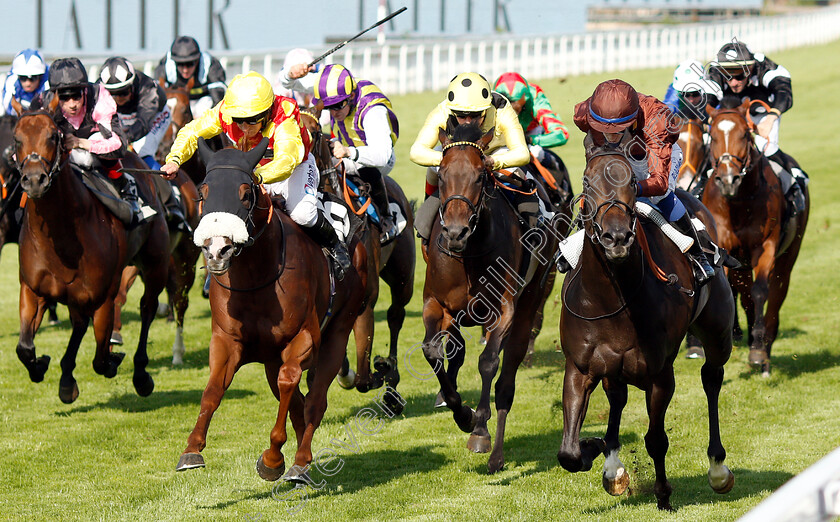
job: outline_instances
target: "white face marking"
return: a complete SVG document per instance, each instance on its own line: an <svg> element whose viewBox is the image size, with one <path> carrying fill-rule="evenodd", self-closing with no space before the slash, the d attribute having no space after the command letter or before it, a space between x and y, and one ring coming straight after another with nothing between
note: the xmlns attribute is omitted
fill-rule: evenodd
<svg viewBox="0 0 840 522"><path fill-rule="evenodd" d="M679 137L679 141L688 142L690 135L690 133L686 131L682 131L684 132L680 132Z"/></svg>
<svg viewBox="0 0 840 522"><path fill-rule="evenodd" d="M735 122L728 120L724 120L719 122L717 126L719 130L724 133L725 147L728 152L728 141L729 135L732 130L735 126Z"/></svg>

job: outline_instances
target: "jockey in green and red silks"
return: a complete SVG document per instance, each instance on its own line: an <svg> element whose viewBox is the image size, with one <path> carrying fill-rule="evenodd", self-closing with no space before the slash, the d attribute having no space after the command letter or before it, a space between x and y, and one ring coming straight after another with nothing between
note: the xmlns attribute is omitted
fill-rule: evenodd
<svg viewBox="0 0 840 522"><path fill-rule="evenodd" d="M518 117L524 131L526 139L529 145L537 145L545 148L561 146L567 142L569 135L567 127L552 108L548 99L543 90L537 84L529 84L526 79L516 72L505 72L496 81L493 90L502 94L510 100L515 109L519 106Z"/></svg>

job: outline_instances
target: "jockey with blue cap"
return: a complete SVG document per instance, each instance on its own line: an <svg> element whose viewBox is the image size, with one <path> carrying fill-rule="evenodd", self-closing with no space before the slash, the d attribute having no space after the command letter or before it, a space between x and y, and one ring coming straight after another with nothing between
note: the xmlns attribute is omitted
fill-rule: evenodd
<svg viewBox="0 0 840 522"><path fill-rule="evenodd" d="M28 109L33 99L48 88L48 68L39 51L32 49L25 49L17 54L13 59L11 68L5 79L0 97L1 102L0 109L0 115L7 114L17 115L11 105L12 98L18 99L24 109Z"/></svg>

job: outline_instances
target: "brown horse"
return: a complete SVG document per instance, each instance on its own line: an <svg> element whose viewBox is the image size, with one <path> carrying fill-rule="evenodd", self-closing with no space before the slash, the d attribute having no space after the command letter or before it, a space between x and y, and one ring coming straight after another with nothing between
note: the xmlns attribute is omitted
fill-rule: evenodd
<svg viewBox="0 0 840 522"><path fill-rule="evenodd" d="M711 117L711 155L714 172L706 184L703 201L714 216L722 246L744 266L745 270L731 270L728 275L733 292L741 296L741 304L746 311L748 330L749 362L765 376L769 376L771 348L778 332L780 310L788 291L792 269L797 258L808 220L810 200L807 188L805 192L806 207L804 211L787 220L786 200L778 178L766 158L756 147L751 136L747 116L749 105L748 101L739 106L717 110L710 107L707 109Z"/></svg>
<svg viewBox="0 0 840 522"><path fill-rule="evenodd" d="M145 287L141 303L141 332L135 357L133 383L139 395L146 396L153 392L154 382L145 369L148 362L146 347L148 331L158 305L158 295L166 282L168 267L168 235L162 209L154 194L151 179L142 175L137 176L139 195L158 212L128 234L118 219L99 202L72 171L67 160L69 153L62 148L63 137L52 117L59 101L56 95L47 110L24 113L15 127L16 157L22 187L28 195L20 239L20 309L21 327L17 353L34 383L42 381L49 364L49 356L36 357L34 336L40 324L48 299L68 305L73 330L61 366L59 397L65 403L72 403L80 393L72 374L79 346L92 318L96 342L96 352L93 363L95 372L113 378L124 355L110 352L109 343L114 320L114 299L117 293L123 268L131 261L143 272ZM139 167L146 164L138 159Z"/></svg>
<svg viewBox="0 0 840 522"><path fill-rule="evenodd" d="M210 421L237 370L246 363L263 362L268 383L279 403L277 419L270 436L271 446L257 459L258 474L266 480L277 480L283 475L285 464L281 450L287 439L286 429L287 415L291 417L298 444L294 464L284 476L286 480L301 482L309 480L307 468L312 459L312 438L323 417L327 404L327 390L341 366L350 332L364 298L367 257L362 245L354 241L350 248L355 268L348 271L342 281L333 281L328 260L320 247L282 211L277 210L268 196L256 183L252 172L266 149L268 139L247 153L234 149L225 149L214 154L202 139L198 149L208 166L207 177L199 189L202 201L201 221L195 233L195 242L202 245L208 268L215 280L210 291L212 330L209 352L209 380L202 396L200 414L176 469L181 470L205 466L202 454ZM308 394L304 397L299 388L302 372L307 369Z"/></svg>
<svg viewBox="0 0 840 522"><path fill-rule="evenodd" d="M645 391L650 425L644 442L655 467L654 491L659 509L670 509L671 488L666 476L665 461L668 443L664 420L675 387L673 363L687 330L702 339L707 356L701 372L709 413L709 483L717 493L730 491L735 477L723 463L726 455L719 436L718 398L731 348L731 328L735 305L724 275L721 271L700 290L695 287L691 265L677 247L654 225L638 222L635 210L635 181L628 160L617 150L588 150L584 181L582 220L587 234L579 264L564 280L560 325L561 343L566 358L563 395L564 432L557 460L568 472L587 471L600 453L606 454L602 483L609 494L618 495L625 491L630 480L618 457L620 418L628 397L628 383ZM579 439L591 393L601 381L611 407L605 438ZM682 202L707 224L710 235L714 236L710 214L692 197ZM650 245L646 252L640 244Z"/></svg>
<svg viewBox="0 0 840 522"><path fill-rule="evenodd" d="M183 330L184 320L189 303L189 292L194 283L196 272L196 263L201 251L194 243L190 234L180 230L173 224L170 228L170 264L166 286L168 297L168 308L176 325L175 336L172 347L172 365L181 365L186 350L183 338ZM180 193L180 200L188 223L193 230L198 224L198 194L196 186L183 170L179 170L174 182ZM127 266L123 273L119 292L115 300L115 316L114 329L111 339L111 344L122 344L121 327L121 311L126 302L128 292L139 273L137 266Z"/></svg>
<svg viewBox="0 0 840 522"><path fill-rule="evenodd" d="M493 137L493 129L483 136L477 125L457 126L451 140L441 128L439 139L443 146L443 157L439 168L440 212L441 220L433 225L430 241L424 252L427 265L424 289L423 321L425 326L423 352L438 379L442 395L459 428L470 435L467 447L474 452L487 453L491 448L491 439L487 425L490 415L490 387L500 365L499 352L504 351L500 375L495 387L496 407L498 416L495 441L487 466L491 474L504 467L503 443L506 419L513 401L516 372L526 354L532 324L542 298L546 281L553 267L551 261L558 239L538 228L529 240L519 223L516 211L498 186L496 178L485 166L483 150ZM482 380L481 397L475 411L463 403L457 388L457 373L464 359L464 343L461 326L487 325L487 342L478 364ZM444 370L444 358L449 360L448 370Z"/></svg>
<svg viewBox="0 0 840 522"><path fill-rule="evenodd" d="M381 246L379 241L380 229L367 213L363 213L363 224L359 232L360 238L368 253L367 298L364 309L354 324L354 330L357 358L357 370L354 377L349 367L349 361L345 361L339 374L339 384L346 388L354 387L361 392L381 387L384 381L391 388L395 390L400 379L397 353L399 333L405 318L407 305L413 294L416 253L413 234L413 208L398 183L386 175L385 182L390 202L397 205L406 219L404 232L388 245ZM312 151L321 175L320 189L343 197L350 208L358 212L362 205L358 198L344 191L346 184L341 172L334 166L327 136L321 132L319 121L322 103L315 107L301 109L302 120L312 136ZM387 314L387 319L390 335L389 355L386 359L378 355L374 359L375 373L370 371L370 361L374 337L374 308L379 296L379 276L390 287L391 299ZM388 407L397 413L402 411L403 405L393 400L394 394L385 394Z"/></svg>
<svg viewBox="0 0 840 522"><path fill-rule="evenodd" d="M683 155L683 162L680 168L677 181L677 187L697 195L702 193L703 186L701 182L704 170L708 168L708 149L704 142L704 134L703 123L697 119L689 119L682 125L677 143L681 148Z"/></svg>

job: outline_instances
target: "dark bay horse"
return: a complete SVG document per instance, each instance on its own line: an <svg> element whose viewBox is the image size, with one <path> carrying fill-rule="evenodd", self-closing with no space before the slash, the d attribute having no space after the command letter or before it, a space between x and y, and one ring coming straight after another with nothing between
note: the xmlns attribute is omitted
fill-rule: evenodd
<svg viewBox="0 0 840 522"><path fill-rule="evenodd" d="M779 312L788 291L792 269L797 258L808 220L810 201L808 189L804 190L806 210L787 220L786 199L779 180L766 157L754 145L747 116L750 101L739 106L719 109L707 109L711 117L711 155L714 172L706 184L703 201L714 216L720 240L719 244L743 264L744 270L729 270L729 279L733 292L740 295L741 304L746 311L748 330L749 362L766 376L770 374L770 359L771 349L778 333Z"/></svg>
<svg viewBox="0 0 840 522"><path fill-rule="evenodd" d="M339 384L346 388L355 387L362 392L381 387L385 383L395 390L400 379L397 354L399 334L406 315L406 307L413 294L416 253L413 233L413 208L398 183L385 175L385 183L390 203L398 206L406 220L404 231L387 245L381 246L379 240L380 228L367 213L362 212L363 224L359 232L360 238L368 253L367 297L364 309L354 324L354 334L357 357L357 369L354 376L347 361L339 373ZM334 166L327 136L322 132L318 121L323 107L319 106L300 109L302 120L312 136L312 151L321 175L320 189L343 197L350 208L357 213L362 205L358 198L345 191L346 184L342 172ZM376 356L374 360L375 373L370 371L370 360L374 339L374 308L379 296L379 277L390 287L391 301L386 315L390 334L389 354L387 358ZM394 394L384 394L389 407L398 414L404 406L394 399Z"/></svg>
<svg viewBox="0 0 840 522"><path fill-rule="evenodd" d="M169 231L170 235L170 264L166 286L168 298L168 308L175 323L176 329L172 347L172 365L182 365L186 349L183 338L184 319L189 305L189 292L195 282L196 264L201 251L193 242L190 234L171 226ZM193 231L198 224L198 193L195 185L185 171L180 169L173 183L178 188L186 219ZM123 273L119 292L115 302L115 322L111 340L112 344L122 344L121 327L121 311L126 302L128 292L139 273L137 266L127 266Z"/></svg>
<svg viewBox="0 0 840 522"><path fill-rule="evenodd" d="M348 271L342 281L332 281L330 265L321 248L283 212L274 207L270 198L256 182L252 173L267 147L268 139L247 153L230 148L214 153L199 139L199 150L208 166L207 177L199 189L202 201L201 220L194 237L197 244L201 244L208 268L215 279L210 291L212 330L209 352L209 379L203 394L198 419L176 469L181 470L204 466L203 451L210 421L237 370L248 362L264 363L267 381L279 404L277 419L270 436L271 445L258 459L257 470L262 479L275 481L284 474L285 464L281 449L287 439L286 424L289 415L297 437L298 447L292 467L284 475L285 480L304 482L308 479L306 468L312 459L312 438L323 417L327 404L327 390L342 364L349 335L364 298L367 258L363 246L355 240L349 248L355 268ZM307 370L308 393L304 397L299 388L303 371Z"/></svg>
<svg viewBox="0 0 840 522"><path fill-rule="evenodd" d="M423 250L427 265L424 289L423 319L425 330L423 352L438 379L443 397L459 428L470 435L467 446L471 451L485 453L491 450L491 439L487 425L490 415L490 398L492 381L500 367L499 354L504 351L500 374L495 387L497 416L496 438L487 466L491 474L504 467L503 443L506 419L513 401L516 372L526 354L532 325L543 297L546 279L553 268L552 257L558 241L554 235L535 229L539 237L526 240L515 210L497 186L495 176L485 168L483 151L493 136L493 129L483 136L477 126L457 126L452 139L441 129L439 138L444 150L439 172L440 208L441 219L433 225L430 244ZM457 388L457 373L464 360L464 341L460 327L485 325L488 331L487 342L478 364L482 380L481 397L475 411L463 403ZM450 360L448 369L444 369L444 359Z"/></svg>
<svg viewBox="0 0 840 522"><path fill-rule="evenodd" d="M560 328L562 348L566 357L563 396L564 431L558 459L563 468L572 472L589 470L598 454L605 453L603 484L608 493L618 495L626 490L630 478L618 457L620 416L628 398L628 383L645 391L649 425L644 444L655 465L654 491L659 509L670 509L671 486L666 477L665 458L669 443L665 427L666 411L675 390L673 363L687 330L701 338L707 354L701 373L709 414L709 483L716 492L725 493L734 485L734 476L723 463L726 455L719 436L718 399L731 346L731 325L734 315L734 303L724 275L721 271L700 291L695 287L691 265L677 247L654 225L638 221L635 209L635 181L628 161L619 151L589 149L584 177L582 219L587 237L578 265L564 280ZM579 439L591 394L601 381L611 407L605 438ZM708 224L710 235L715 236L710 216L695 199L689 197L683 202ZM649 245L646 253L641 244Z"/></svg>
<svg viewBox="0 0 840 522"><path fill-rule="evenodd" d="M155 197L150 178L137 175L137 184L141 197L158 212L128 234L122 223L95 198L69 166L67 151L63 149L63 136L52 118L59 99L56 95L47 110L24 113L15 127L16 157L22 187L28 195L20 239L20 337L17 349L18 357L26 367L33 382L42 382L50 360L46 354L36 358L34 336L40 324L48 299L68 305L73 330L61 366L59 397L65 403L72 403L80 393L72 374L79 345L92 319L96 341L96 352L93 363L95 372L110 378L115 376L124 355L110 352L109 343L114 320L114 299L117 293L123 268L130 262L136 264L144 275L145 287L141 303L141 332L134 360L134 386L140 396L147 396L153 391L154 383L146 368L148 361L146 346L148 331L157 309L158 295L165 285L168 269L168 235L162 207Z"/></svg>

